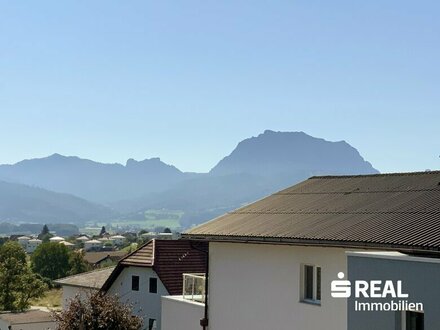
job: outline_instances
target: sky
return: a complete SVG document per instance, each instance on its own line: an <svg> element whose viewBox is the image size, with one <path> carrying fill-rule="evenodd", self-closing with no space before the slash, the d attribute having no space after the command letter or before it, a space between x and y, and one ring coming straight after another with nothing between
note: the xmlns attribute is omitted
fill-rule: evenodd
<svg viewBox="0 0 440 330"><path fill-rule="evenodd" d="M24 1L0 0L0 163L13 163L27 158L42 157L55 153L78 156L103 162L125 163L128 158L141 159L158 157L184 171L206 172L234 149L238 142L269 129L277 131L301 131L331 141L345 140L360 151L362 156L382 172L440 169L440 38L439 1L377 0L362 1L344 0L322 1L312 0L294 1L233 0L214 1L82 0Z"/></svg>

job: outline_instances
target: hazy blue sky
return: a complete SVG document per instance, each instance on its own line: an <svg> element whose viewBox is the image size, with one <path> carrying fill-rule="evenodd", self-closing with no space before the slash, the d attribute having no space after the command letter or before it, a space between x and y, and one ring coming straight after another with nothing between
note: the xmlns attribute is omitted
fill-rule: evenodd
<svg viewBox="0 0 440 330"><path fill-rule="evenodd" d="M381 171L440 169L440 1L386 0L348 1L258 1L207 1L143 1L78 0L0 1L0 163L10 163L26 158L45 156L55 152L107 162L124 162L128 158L142 159L157 156L185 171L207 171L222 157L229 153L240 140L260 133L265 130L300 131L330 140L345 140L357 148L365 158Z"/></svg>

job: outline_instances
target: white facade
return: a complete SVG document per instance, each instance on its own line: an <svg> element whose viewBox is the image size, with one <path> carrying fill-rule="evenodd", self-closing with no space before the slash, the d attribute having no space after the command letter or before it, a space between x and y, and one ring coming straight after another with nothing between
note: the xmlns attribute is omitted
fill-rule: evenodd
<svg viewBox="0 0 440 330"><path fill-rule="evenodd" d="M102 242L103 245L106 245L106 242L108 245L108 243L112 245L112 247L115 243L115 241L111 238L106 237L98 239L101 243Z"/></svg>
<svg viewBox="0 0 440 330"><path fill-rule="evenodd" d="M38 246L42 244L42 240L36 239L33 239L29 240L26 251L28 253L33 253L36 249Z"/></svg>
<svg viewBox="0 0 440 330"><path fill-rule="evenodd" d="M95 240L89 240L84 243L84 248L86 251L93 250L97 250L101 249L101 248L103 244L101 241Z"/></svg>
<svg viewBox="0 0 440 330"><path fill-rule="evenodd" d="M148 330L149 319L153 319L156 320L156 328L152 328L155 330L161 330L161 296L168 295L168 293L158 276L150 267L136 267L130 266L124 268L118 277L107 292L111 294L117 295L122 303L130 303L133 307L133 313L143 318L144 320L144 328ZM149 293L149 282L150 278L157 278L157 293ZM132 276L139 276L139 291L132 291Z"/></svg>
<svg viewBox="0 0 440 330"><path fill-rule="evenodd" d="M125 242L126 238L124 236L118 235L114 235L116 236L111 236L110 239L112 239L115 245L123 245Z"/></svg>
<svg viewBox="0 0 440 330"><path fill-rule="evenodd" d="M30 238L26 236L22 236L17 239L18 241L18 242L25 251L27 251L28 243L30 239Z"/></svg>
<svg viewBox="0 0 440 330"><path fill-rule="evenodd" d="M72 286L63 284L62 287L62 308L65 309L68 305L71 299L72 300L77 295L82 299L87 298L87 296L97 291L97 289L80 287L78 286Z"/></svg>
<svg viewBox="0 0 440 330"><path fill-rule="evenodd" d="M42 241L38 239L32 239L26 236L22 236L17 239L21 247L28 253L33 253L38 246L42 243Z"/></svg>
<svg viewBox="0 0 440 330"><path fill-rule="evenodd" d="M60 241L59 244L61 244L65 246L69 249L74 249L75 245L67 241Z"/></svg>
<svg viewBox="0 0 440 330"><path fill-rule="evenodd" d="M162 330L194 330L201 329L200 325L200 321L204 316L204 304L192 301L186 300L181 296L164 296L162 299Z"/></svg>
<svg viewBox="0 0 440 330"><path fill-rule="evenodd" d="M209 312L209 330L239 329L244 330L269 329L278 330L347 330L347 303L345 299L333 299L330 295L331 281L337 278L338 272L346 272L347 266L345 250L340 248L312 247L260 244L230 243L210 243L209 296L208 300ZM321 305L301 302L301 269L304 264L315 265L321 267Z"/></svg>

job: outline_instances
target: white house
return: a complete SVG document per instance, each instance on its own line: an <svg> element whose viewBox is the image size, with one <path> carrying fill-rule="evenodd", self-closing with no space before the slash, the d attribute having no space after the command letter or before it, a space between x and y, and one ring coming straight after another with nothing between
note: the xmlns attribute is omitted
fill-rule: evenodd
<svg viewBox="0 0 440 330"><path fill-rule="evenodd" d="M109 237L104 237L97 239L105 246L109 245L113 246L115 243L114 239L113 239Z"/></svg>
<svg viewBox="0 0 440 330"><path fill-rule="evenodd" d="M22 236L17 238L18 242L26 252L30 254L34 252L37 247L42 243L42 241L38 239L32 239L29 237L26 236Z"/></svg>
<svg viewBox="0 0 440 330"><path fill-rule="evenodd" d="M163 330L174 330L176 325L180 323L179 330L207 329L212 330L236 329L245 330L265 329L288 330L347 330L348 300L331 296L331 282L338 279L338 272L347 273L347 251L378 250L397 251L420 255L438 255L440 251L440 214L438 207L440 200L440 171L429 172L376 175L313 177L301 183L194 228L183 235L184 239L209 242L209 259L208 290L206 301L206 311L200 306L196 312L188 313L196 307L191 300L178 297L163 298ZM409 328L404 325L401 329L420 330L424 326L419 319ZM189 318L199 316L203 311L202 326L194 327L196 321ZM440 292L438 285L431 288Z"/></svg>
<svg viewBox="0 0 440 330"><path fill-rule="evenodd" d="M115 236L111 236L110 239L112 239L115 245L123 245L125 243L126 239L124 236L120 235L113 235Z"/></svg>
<svg viewBox="0 0 440 330"><path fill-rule="evenodd" d="M26 251L28 253L33 253L36 249L38 246L42 244L42 240L38 239L30 239L28 242L27 248Z"/></svg>
<svg viewBox="0 0 440 330"><path fill-rule="evenodd" d="M48 240L51 242L58 242L58 243L63 241L66 240L62 237L58 236L53 236L55 237L52 237Z"/></svg>
<svg viewBox="0 0 440 330"><path fill-rule="evenodd" d="M145 329L150 330L161 330L161 297L164 296L181 294L183 287L183 273L204 273L206 268L206 244L197 242L170 240L152 240L121 260L101 289L109 294L113 294L118 296L121 302L133 305L133 312L143 318Z"/></svg>
<svg viewBox="0 0 440 330"><path fill-rule="evenodd" d="M103 244L101 241L97 240L91 240L84 242L84 249L87 251L96 250L100 250L102 248Z"/></svg>
<svg viewBox="0 0 440 330"><path fill-rule="evenodd" d="M29 241L31 238L26 236L22 236L17 238L18 242L22 247L26 252L27 250Z"/></svg>
<svg viewBox="0 0 440 330"><path fill-rule="evenodd" d="M81 236L77 238L76 237L76 241L78 244L85 243L85 242L90 240L90 238L86 236Z"/></svg>
<svg viewBox="0 0 440 330"><path fill-rule="evenodd" d="M59 244L61 244L67 247L67 248L72 250L73 248L74 250L75 244L62 240L64 241L60 241Z"/></svg>
<svg viewBox="0 0 440 330"><path fill-rule="evenodd" d="M86 297L86 295L100 290L103 285L113 271L115 267L109 267L100 269L67 277L53 281L57 284L61 286L63 291L62 300L62 305L64 309L68 305L69 301L77 295L81 297Z"/></svg>

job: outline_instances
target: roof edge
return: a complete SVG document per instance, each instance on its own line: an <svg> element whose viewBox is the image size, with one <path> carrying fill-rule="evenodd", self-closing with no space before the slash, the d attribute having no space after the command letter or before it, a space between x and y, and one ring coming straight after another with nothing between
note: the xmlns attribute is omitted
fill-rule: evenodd
<svg viewBox="0 0 440 330"><path fill-rule="evenodd" d="M283 245L308 246L317 247L353 248L375 250L380 249L390 251L401 251L411 253L425 253L440 254L440 250L438 248L422 246L401 245L397 244L375 243L365 242L329 240L298 239L292 238L266 237L231 236L192 234L182 234L182 239L188 240L201 241L235 243L262 244Z"/></svg>
<svg viewBox="0 0 440 330"><path fill-rule="evenodd" d="M347 178L368 177L372 177L393 176L408 176L417 175L436 174L440 174L440 170L432 170L427 171L405 172L382 173L367 174L349 175L331 175L313 176L308 179L320 179L339 178Z"/></svg>

